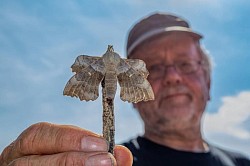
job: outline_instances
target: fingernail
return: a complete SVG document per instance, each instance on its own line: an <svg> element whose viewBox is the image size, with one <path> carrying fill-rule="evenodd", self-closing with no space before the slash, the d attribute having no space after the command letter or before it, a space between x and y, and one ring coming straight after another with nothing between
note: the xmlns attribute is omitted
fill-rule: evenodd
<svg viewBox="0 0 250 166"><path fill-rule="evenodd" d="M105 154L102 154L98 155L94 155L89 157L85 163L86 166L113 166L113 164L112 160L109 155Z"/></svg>
<svg viewBox="0 0 250 166"><path fill-rule="evenodd" d="M91 136L85 136L87 137L83 137L81 141L81 147L83 151L108 151L108 145L106 140L105 139Z"/></svg>

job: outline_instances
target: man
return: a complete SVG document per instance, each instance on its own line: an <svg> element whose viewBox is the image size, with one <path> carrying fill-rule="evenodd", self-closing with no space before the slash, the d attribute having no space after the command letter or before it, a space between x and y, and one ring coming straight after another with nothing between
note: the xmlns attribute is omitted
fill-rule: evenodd
<svg viewBox="0 0 250 166"><path fill-rule="evenodd" d="M240 166L250 165L250 161L242 155L219 149L209 144L202 138L201 129L201 118L209 99L210 81L210 65L208 57L200 46L199 41L202 36L190 29L188 23L184 20L173 15L157 13L143 19L134 26L129 34L127 48L128 58L138 58L145 61L150 74L148 79L151 84L155 94L155 100L148 102L141 102L134 105L144 122L145 130L145 134L124 144L130 149L133 154L134 161L133 165L137 166L141 165L145 166L149 165L188 166L231 166L235 165ZM0 166L13 165L96 165L100 166L105 165L117 165L126 166L132 164L132 157L130 151L126 148L122 146L116 146L114 156L107 152L107 143L101 136L86 130L71 126L56 125L47 123L38 123L28 128L10 145L4 150L0 157Z"/></svg>
<svg viewBox="0 0 250 166"><path fill-rule="evenodd" d="M142 137L138 137L125 144L133 154L135 166L165 165L172 166L233 166L250 165L250 161L246 158L238 154L222 150L209 144L202 138L201 127L201 119L207 103L210 99L210 79L211 65L208 56L201 47L199 41L203 37L198 33L193 31L185 20L173 15L161 13L155 13L143 19L134 26L129 33L127 47L127 56L130 58L135 58L144 60L150 73L148 78L155 94L155 100L148 102L141 102L134 105L144 122L145 133Z"/></svg>

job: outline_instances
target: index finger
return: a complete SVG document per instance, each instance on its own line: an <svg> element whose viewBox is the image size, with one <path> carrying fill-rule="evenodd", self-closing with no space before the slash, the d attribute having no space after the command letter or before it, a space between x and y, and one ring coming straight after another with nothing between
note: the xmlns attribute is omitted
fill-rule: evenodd
<svg viewBox="0 0 250 166"><path fill-rule="evenodd" d="M10 147L8 147L4 150L2 154L2 158L4 158L9 161L22 156L31 155L53 154L62 152L71 151L81 151L85 152L100 151L107 152L108 148L107 141L101 136L87 130L82 129L74 126L62 125L58 125L42 122L44 123L38 123L31 126L24 131L17 139L17 140L12 143Z"/></svg>

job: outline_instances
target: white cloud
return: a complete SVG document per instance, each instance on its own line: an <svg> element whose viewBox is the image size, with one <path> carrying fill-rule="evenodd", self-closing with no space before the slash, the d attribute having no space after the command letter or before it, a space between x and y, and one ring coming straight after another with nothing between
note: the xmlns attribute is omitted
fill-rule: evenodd
<svg viewBox="0 0 250 166"><path fill-rule="evenodd" d="M249 111L250 105L250 91L244 91L234 96L227 96L222 98L222 105L217 112L213 113L208 113L205 115L204 124L205 136L212 142L219 144L226 147L237 149L246 149L246 151L250 156L250 142L249 144L250 136L250 109Z"/></svg>
<svg viewBox="0 0 250 166"><path fill-rule="evenodd" d="M250 92L248 91L244 91L246 92L242 92L235 96L230 96L224 97L222 98L223 104L216 113L208 113L205 117L205 122L204 126L206 131L211 132L220 132L235 136L235 137L243 139L250 139L250 131L246 128L245 128L244 124L246 121L250 121L250 109L249 111L250 105Z"/></svg>

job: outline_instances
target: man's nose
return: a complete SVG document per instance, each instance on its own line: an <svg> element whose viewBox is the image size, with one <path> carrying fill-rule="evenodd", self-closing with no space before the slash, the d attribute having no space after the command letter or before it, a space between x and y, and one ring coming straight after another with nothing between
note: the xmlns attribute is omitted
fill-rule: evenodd
<svg viewBox="0 0 250 166"><path fill-rule="evenodd" d="M163 79L163 84L165 85L169 85L167 86L171 85L180 84L182 80L182 78L180 74L179 74L174 66L168 66L165 70L164 78Z"/></svg>

